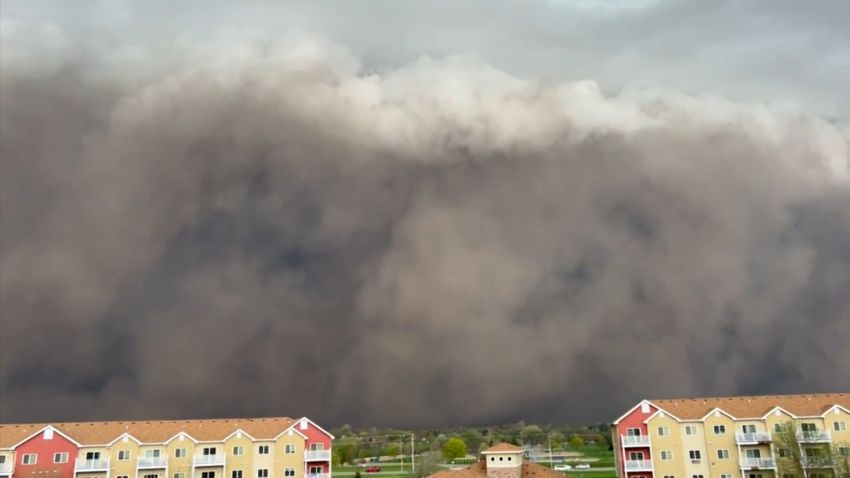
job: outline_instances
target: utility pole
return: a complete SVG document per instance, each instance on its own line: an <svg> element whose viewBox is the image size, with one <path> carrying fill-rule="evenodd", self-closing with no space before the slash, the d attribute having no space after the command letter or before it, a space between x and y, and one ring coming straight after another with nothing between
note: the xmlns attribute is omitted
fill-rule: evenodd
<svg viewBox="0 0 850 478"><path fill-rule="evenodd" d="M549 454L549 458L550 466L553 466L552 452L551 441L551 432L549 432L548 435L548 442Z"/></svg>
<svg viewBox="0 0 850 478"><path fill-rule="evenodd" d="M415 474L415 453L414 444L415 442L414 435L412 432L411 437L411 473L413 477Z"/></svg>

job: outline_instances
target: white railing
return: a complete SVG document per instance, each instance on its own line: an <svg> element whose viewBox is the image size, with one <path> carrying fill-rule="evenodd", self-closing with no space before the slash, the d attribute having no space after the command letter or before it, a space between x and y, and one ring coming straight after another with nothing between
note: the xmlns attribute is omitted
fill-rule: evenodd
<svg viewBox="0 0 850 478"><path fill-rule="evenodd" d="M331 457L331 453L330 450L306 450L305 453L305 461L330 461Z"/></svg>
<svg viewBox="0 0 850 478"><path fill-rule="evenodd" d="M623 446L649 446L650 440L649 436L639 435L638 436L632 435L623 435L621 438L621 442Z"/></svg>
<svg viewBox="0 0 850 478"><path fill-rule="evenodd" d="M777 464L773 458L759 458L745 457L741 459L741 466L745 468L774 468Z"/></svg>
<svg viewBox="0 0 850 478"><path fill-rule="evenodd" d="M749 432L747 433L736 433L736 439L737 443L759 443L770 442L772 439L770 434L765 432Z"/></svg>
<svg viewBox="0 0 850 478"><path fill-rule="evenodd" d="M0 475L11 475L13 470L13 464L11 463L0 463Z"/></svg>
<svg viewBox="0 0 850 478"><path fill-rule="evenodd" d="M628 471L652 471L652 460L625 460L625 469Z"/></svg>
<svg viewBox="0 0 850 478"><path fill-rule="evenodd" d="M829 457L812 457L806 456L801 458L801 462L804 467L809 468L829 468L833 467L833 460Z"/></svg>
<svg viewBox="0 0 850 478"><path fill-rule="evenodd" d="M831 441L831 437L829 432L823 431L804 431L797 434L798 441L803 442L827 442Z"/></svg>
<svg viewBox="0 0 850 478"><path fill-rule="evenodd" d="M100 459L94 460L78 459L75 463L75 471L105 471L109 469L109 459Z"/></svg>
<svg viewBox="0 0 850 478"><path fill-rule="evenodd" d="M142 457L138 459L138 468L166 468L167 459L166 457Z"/></svg>
<svg viewBox="0 0 850 478"><path fill-rule="evenodd" d="M225 462L225 454L219 455L195 455L193 458L193 466L223 466Z"/></svg>
<svg viewBox="0 0 850 478"><path fill-rule="evenodd" d="M329 478L332 476L328 473L308 473L306 478Z"/></svg>

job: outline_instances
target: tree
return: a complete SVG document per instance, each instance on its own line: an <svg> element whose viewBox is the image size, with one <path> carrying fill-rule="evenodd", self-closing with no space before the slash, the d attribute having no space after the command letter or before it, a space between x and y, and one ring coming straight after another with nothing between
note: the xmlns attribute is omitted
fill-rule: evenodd
<svg viewBox="0 0 850 478"><path fill-rule="evenodd" d="M413 478L425 478L440 470L439 469L439 453L435 452L426 452L417 457L416 467Z"/></svg>
<svg viewBox="0 0 850 478"><path fill-rule="evenodd" d="M355 473L354 478L361 478L361 474L359 468Z"/></svg>
<svg viewBox="0 0 850 478"><path fill-rule="evenodd" d="M544 435L543 430L539 426L532 424L522 427L522 434L525 440L533 444L539 444L542 442Z"/></svg>
<svg viewBox="0 0 850 478"><path fill-rule="evenodd" d="M563 445L565 438L564 434L556 431L556 432L551 433L551 442L553 447L560 447Z"/></svg>
<svg viewBox="0 0 850 478"><path fill-rule="evenodd" d="M400 449L399 445L395 444L389 444L384 450L384 455L394 458L400 454Z"/></svg>
<svg viewBox="0 0 850 478"><path fill-rule="evenodd" d="M576 449L581 449L584 444L584 439L579 435L572 435L569 440L569 444L571 448Z"/></svg>
<svg viewBox="0 0 850 478"><path fill-rule="evenodd" d="M460 438L455 437L447 439L442 448L444 460L451 460L465 457L467 452L467 447L465 442Z"/></svg>
<svg viewBox="0 0 850 478"><path fill-rule="evenodd" d="M600 434L596 434L592 436L593 440L598 447L606 447L608 443L606 437Z"/></svg>
<svg viewBox="0 0 850 478"><path fill-rule="evenodd" d="M479 449L483 439L482 434L478 430L474 429L467 429L461 432L461 436L467 445L469 449L475 450Z"/></svg>

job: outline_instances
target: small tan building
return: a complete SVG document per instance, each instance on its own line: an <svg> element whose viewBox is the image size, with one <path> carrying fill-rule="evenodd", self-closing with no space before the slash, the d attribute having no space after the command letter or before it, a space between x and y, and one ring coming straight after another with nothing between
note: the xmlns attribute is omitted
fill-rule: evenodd
<svg viewBox="0 0 850 478"><path fill-rule="evenodd" d="M480 453L482 458L476 463L464 469L441 471L433 474L428 478L564 478L565 474L531 462L524 462L522 448L506 443L500 443Z"/></svg>

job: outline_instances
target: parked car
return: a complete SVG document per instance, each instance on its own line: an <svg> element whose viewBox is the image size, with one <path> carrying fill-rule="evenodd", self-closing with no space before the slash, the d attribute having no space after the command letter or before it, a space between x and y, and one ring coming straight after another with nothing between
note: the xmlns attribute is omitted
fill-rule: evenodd
<svg viewBox="0 0 850 478"><path fill-rule="evenodd" d="M583 463L575 466L575 469L580 470L586 470L591 468L590 464L584 463Z"/></svg>
<svg viewBox="0 0 850 478"><path fill-rule="evenodd" d="M365 468L365 472L368 473L377 473L381 471L381 467L373 465Z"/></svg>
<svg viewBox="0 0 850 478"><path fill-rule="evenodd" d="M557 471L567 471L572 469L572 466L568 464L560 464L554 466L554 470Z"/></svg>

